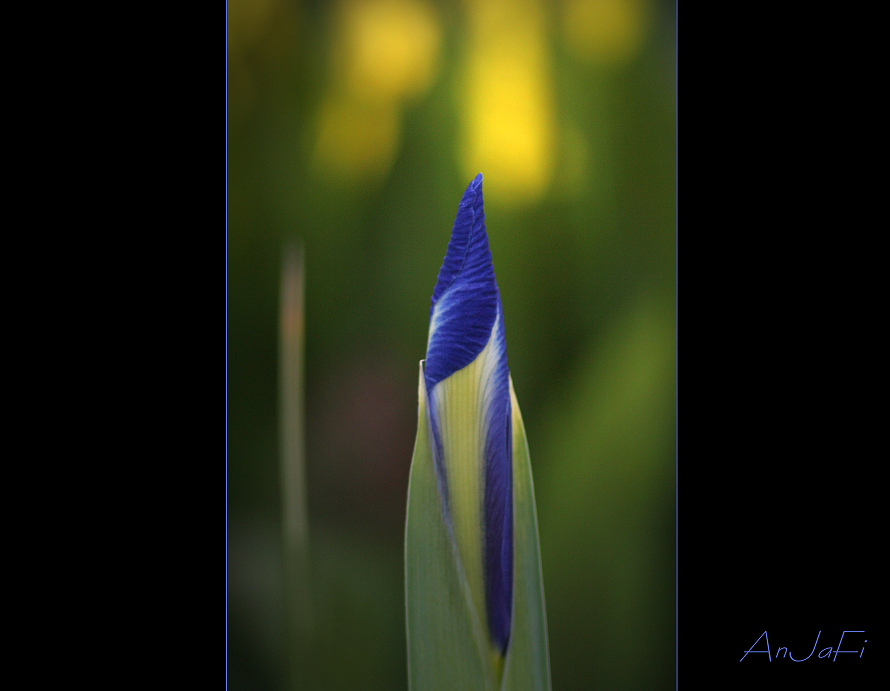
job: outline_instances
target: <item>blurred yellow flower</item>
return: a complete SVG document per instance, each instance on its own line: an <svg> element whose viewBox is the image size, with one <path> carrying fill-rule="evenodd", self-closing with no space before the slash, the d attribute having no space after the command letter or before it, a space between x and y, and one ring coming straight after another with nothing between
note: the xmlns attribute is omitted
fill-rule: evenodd
<svg viewBox="0 0 890 691"><path fill-rule="evenodd" d="M347 90L361 100L378 101L392 101L422 94L431 84L436 72L441 38L436 18L430 6L419 0L350 0L341 6L339 20L339 38L335 47L335 79L343 84Z"/></svg>
<svg viewBox="0 0 890 691"><path fill-rule="evenodd" d="M478 0L467 5L470 33L460 105L463 124L462 168L467 175L483 169L501 199L507 201L534 200L546 193L552 175L555 141L551 69L544 8L539 0Z"/></svg>
<svg viewBox="0 0 890 691"><path fill-rule="evenodd" d="M387 173L398 149L401 133L401 111L406 100L424 93L431 85L438 68L441 38L437 17L429 4L422 0L344 0L337 8L335 34L332 47L332 74L319 112L315 156L316 168L331 176L352 179L378 179Z"/></svg>

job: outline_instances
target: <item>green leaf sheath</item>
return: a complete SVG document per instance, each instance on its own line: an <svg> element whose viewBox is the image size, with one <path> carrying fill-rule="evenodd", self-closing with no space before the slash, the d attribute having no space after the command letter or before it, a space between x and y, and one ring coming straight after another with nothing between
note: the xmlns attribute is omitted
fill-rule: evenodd
<svg viewBox="0 0 890 691"><path fill-rule="evenodd" d="M503 691L547 691L551 688L548 644L544 596L534 493L527 439L518 403L510 380L513 440L514 544L514 576L512 628L502 687Z"/></svg>
<svg viewBox="0 0 890 691"><path fill-rule="evenodd" d="M419 391L418 430L410 474L406 526L406 587L409 688L413 691L453 691L457 689L491 691L496 689L493 670L483 651L487 650L478 616L474 611L466 581L456 553L453 538L445 521L433 461L426 388L421 364Z"/></svg>
<svg viewBox="0 0 890 691"><path fill-rule="evenodd" d="M526 435L511 382L514 514L514 577L512 626L506 659L502 672L483 631L482 618L476 608L443 507L435 473L426 388L421 363L418 430L409 482L406 534L406 586L409 687L412 691L550 691L550 677L546 622L533 487Z"/></svg>

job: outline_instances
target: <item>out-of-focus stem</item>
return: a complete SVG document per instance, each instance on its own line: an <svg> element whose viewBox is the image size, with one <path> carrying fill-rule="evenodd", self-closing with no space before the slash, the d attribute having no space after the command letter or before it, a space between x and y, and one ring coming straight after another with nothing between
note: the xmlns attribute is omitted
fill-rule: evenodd
<svg viewBox="0 0 890 691"><path fill-rule="evenodd" d="M307 675L311 640L312 624L305 473L304 420L304 284L302 247L289 245L285 248L282 266L280 316L280 431L282 507L282 528L284 559L284 587L288 678L290 689L300 688Z"/></svg>

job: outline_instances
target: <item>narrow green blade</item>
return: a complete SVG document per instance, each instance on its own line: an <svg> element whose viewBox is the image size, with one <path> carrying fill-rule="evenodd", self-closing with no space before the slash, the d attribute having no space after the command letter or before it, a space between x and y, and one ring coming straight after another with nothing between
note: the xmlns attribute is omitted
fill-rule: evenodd
<svg viewBox="0 0 890 691"><path fill-rule="evenodd" d="M512 427L514 514L514 581L511 637L504 672L503 691L549 691L551 687L546 618L533 483L526 435L511 379L510 388L512 411Z"/></svg>

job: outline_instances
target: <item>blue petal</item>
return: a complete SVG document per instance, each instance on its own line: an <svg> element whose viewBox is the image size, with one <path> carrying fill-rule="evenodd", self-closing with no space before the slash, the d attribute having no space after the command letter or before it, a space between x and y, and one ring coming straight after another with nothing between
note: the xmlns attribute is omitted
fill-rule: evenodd
<svg viewBox="0 0 890 691"><path fill-rule="evenodd" d="M444 261L433 293L430 314L430 331L425 368L428 391L439 382L472 362L482 350L490 338L500 300L495 278L485 226L482 193L482 176L480 173L469 185L461 200Z"/></svg>
<svg viewBox="0 0 890 691"><path fill-rule="evenodd" d="M492 357L492 365L484 368L485 380L479 382L483 405L484 427L483 490L483 563L487 623L492 643L501 654L505 653L511 627L513 568L512 440L509 384L502 306L495 278L485 225L480 174L470 183L461 200L448 248L433 294L430 316L430 332L424 369L427 391L431 394L435 386L475 361L487 346L486 357ZM437 412L431 395L430 415L437 459L436 469L446 506L448 506L448 484Z"/></svg>
<svg viewBox="0 0 890 691"><path fill-rule="evenodd" d="M509 388L509 373L507 365L502 311L498 295L498 325L496 337L500 359L491 381L491 403L486 412L488 420L485 448L485 483L484 500L485 512L486 590L489 627L493 642L504 652L508 643L511 623L513 570L512 448L511 410Z"/></svg>

